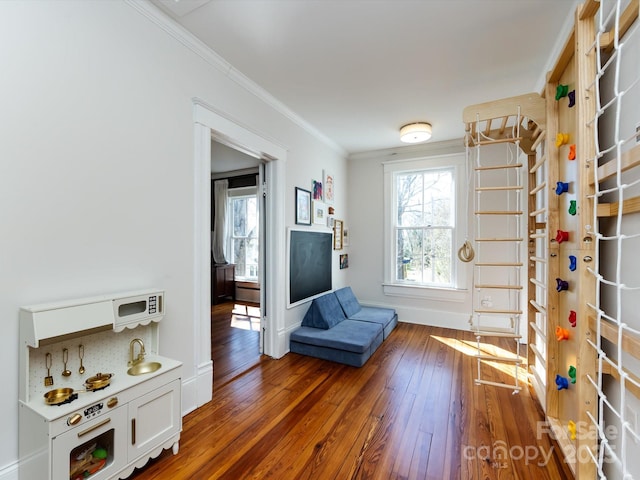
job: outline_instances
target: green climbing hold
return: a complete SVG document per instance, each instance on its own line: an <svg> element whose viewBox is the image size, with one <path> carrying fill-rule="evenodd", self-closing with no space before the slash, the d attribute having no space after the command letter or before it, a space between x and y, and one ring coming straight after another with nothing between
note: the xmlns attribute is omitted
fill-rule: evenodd
<svg viewBox="0 0 640 480"><path fill-rule="evenodd" d="M576 367L574 366L570 366L568 372L568 374L571 380L571 383L574 384L576 383L576 373L577 375Z"/></svg>

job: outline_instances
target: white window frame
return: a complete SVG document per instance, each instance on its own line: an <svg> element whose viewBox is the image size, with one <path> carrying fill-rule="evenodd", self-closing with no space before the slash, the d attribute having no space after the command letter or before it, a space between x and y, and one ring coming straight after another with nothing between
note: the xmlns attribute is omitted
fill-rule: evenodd
<svg viewBox="0 0 640 480"><path fill-rule="evenodd" d="M258 200L257 195L258 191L257 187L253 186L251 187L244 187L229 189L227 195L227 200L228 204L227 209L228 212L233 212L232 205L232 200L240 198L248 198L255 197L257 202ZM234 238L233 233L233 224L232 219L229 219L228 226L228 234L226 240L227 245L228 259L232 255L233 249L233 242ZM236 271L236 280L250 282L258 282L259 278L259 271L255 278L238 275ZM259 240L259 236L255 238ZM233 259L233 263L235 263L235 259ZM259 209L259 203L258 205L258 211ZM259 267L259 261L258 263L258 269Z"/></svg>
<svg viewBox="0 0 640 480"><path fill-rule="evenodd" d="M386 295L404 297L429 299L456 302L464 302L467 296L467 286L466 269L460 267L457 257L458 246L463 244L467 234L468 216L468 202L469 198L467 194L468 185L465 165L466 161L464 152L454 154L417 158L383 163L384 175L384 273L383 290ZM440 168L453 168L455 189L455 225L453 230L452 263L452 278L453 287L441 287L425 285L408 285L395 279L396 265L395 211L397 198L395 174L399 173L412 172Z"/></svg>

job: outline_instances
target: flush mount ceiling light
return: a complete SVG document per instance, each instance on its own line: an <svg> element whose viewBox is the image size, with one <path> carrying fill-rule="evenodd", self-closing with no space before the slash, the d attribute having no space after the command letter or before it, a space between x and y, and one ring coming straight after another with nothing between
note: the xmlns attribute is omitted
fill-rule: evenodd
<svg viewBox="0 0 640 480"><path fill-rule="evenodd" d="M415 123L407 124L400 129L400 138L402 142L407 143L418 143L427 141L431 138L432 134L432 128L431 124L424 122L417 122Z"/></svg>

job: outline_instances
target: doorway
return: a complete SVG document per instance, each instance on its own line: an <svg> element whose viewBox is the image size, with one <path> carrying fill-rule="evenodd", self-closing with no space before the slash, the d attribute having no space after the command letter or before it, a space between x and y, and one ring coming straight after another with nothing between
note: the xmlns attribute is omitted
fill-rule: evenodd
<svg viewBox="0 0 640 480"><path fill-rule="evenodd" d="M193 334L195 378L188 384L193 385L194 408L199 407L212 399L213 385L213 363L211 359L211 305L210 300L211 260L210 198L211 178L211 138L222 140L265 161L265 174L269 181L269 189L264 200L269 219L264 229L265 265L261 287L261 320L264 354L276 358L282 357L287 351L285 320L286 307L283 289L286 284L285 265L281 260L282 252L286 251L285 206L285 166L287 158L287 149L244 126L200 99L193 98L194 111L194 228L195 234L194 257L194 299Z"/></svg>
<svg viewBox="0 0 640 480"><path fill-rule="evenodd" d="M262 352L262 318L261 287L265 262L263 244L264 221L266 214L262 192L264 183L262 159L239 150L225 140L218 140L214 131L211 146L211 198L212 252L211 285L211 355L213 363L214 389L219 388L259 363Z"/></svg>

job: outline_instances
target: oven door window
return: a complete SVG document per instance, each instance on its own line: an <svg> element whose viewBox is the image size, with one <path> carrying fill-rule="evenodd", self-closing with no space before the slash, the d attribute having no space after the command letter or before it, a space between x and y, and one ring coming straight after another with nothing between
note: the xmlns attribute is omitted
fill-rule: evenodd
<svg viewBox="0 0 640 480"><path fill-rule="evenodd" d="M80 480L88 479L97 480L108 479L127 464L126 454L127 411L126 408L120 407L100 415L90 421L84 421L62 434L54 438L52 442L53 462L53 478L59 479Z"/></svg>

